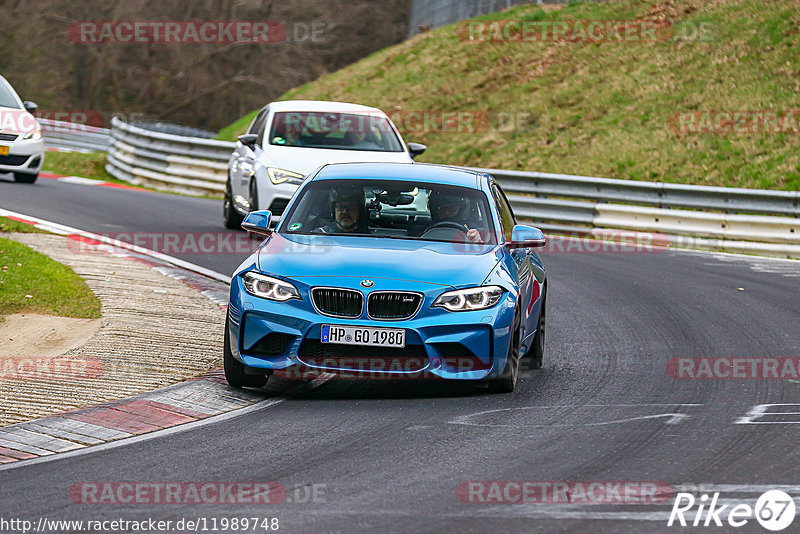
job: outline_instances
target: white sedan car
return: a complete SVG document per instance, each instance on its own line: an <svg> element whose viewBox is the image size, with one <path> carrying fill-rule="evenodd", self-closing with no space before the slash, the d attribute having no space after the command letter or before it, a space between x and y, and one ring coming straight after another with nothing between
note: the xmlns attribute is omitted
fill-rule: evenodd
<svg viewBox="0 0 800 534"><path fill-rule="evenodd" d="M243 217L249 212L257 210L270 210L277 221L290 199L305 176L323 164L351 162L409 162L427 148L423 145L415 143L405 144L396 127L385 113L376 108L348 103L300 100L273 102L264 107L256 116L246 134L239 136L236 147L229 161L228 178L224 203L224 224L229 229L240 228Z"/></svg>
<svg viewBox="0 0 800 534"><path fill-rule="evenodd" d="M35 182L44 160L44 144L39 123L33 115L37 109L36 104L27 101L23 102L6 79L0 76L0 173L12 173L16 182L27 183Z"/></svg>

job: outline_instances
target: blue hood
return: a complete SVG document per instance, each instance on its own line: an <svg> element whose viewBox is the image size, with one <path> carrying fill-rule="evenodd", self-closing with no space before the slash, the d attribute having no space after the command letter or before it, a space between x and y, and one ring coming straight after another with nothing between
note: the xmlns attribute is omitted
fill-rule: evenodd
<svg viewBox="0 0 800 534"><path fill-rule="evenodd" d="M498 245L473 245L445 242L381 238L320 235L292 235L273 233L257 252L257 268L264 273L302 281L312 286L323 282L325 277L343 277L402 280L447 287L467 287L481 284L502 258Z"/></svg>

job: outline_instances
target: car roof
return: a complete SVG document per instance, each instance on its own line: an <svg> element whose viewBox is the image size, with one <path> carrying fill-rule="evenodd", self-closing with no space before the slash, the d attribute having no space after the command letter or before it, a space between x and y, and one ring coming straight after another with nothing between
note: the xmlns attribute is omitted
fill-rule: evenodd
<svg viewBox="0 0 800 534"><path fill-rule="evenodd" d="M479 184L481 177L488 179L488 175L469 169L440 165L416 163L340 163L326 165L315 175L314 180L344 179L379 179L424 182L461 186L480 190Z"/></svg>
<svg viewBox="0 0 800 534"><path fill-rule="evenodd" d="M342 112L378 114L383 114L383 111L377 108L350 103L341 102L310 100L289 100L285 101L277 101L269 104L270 110L274 112L286 112L290 111L299 112L303 111L318 112Z"/></svg>

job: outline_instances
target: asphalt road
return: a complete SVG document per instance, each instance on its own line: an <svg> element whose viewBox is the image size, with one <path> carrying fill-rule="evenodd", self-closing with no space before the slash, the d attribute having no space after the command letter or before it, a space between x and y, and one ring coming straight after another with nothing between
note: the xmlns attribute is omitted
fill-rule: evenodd
<svg viewBox="0 0 800 534"><path fill-rule="evenodd" d="M334 380L275 405L192 429L44 462L0 470L0 500L3 518L99 520L172 520L205 518L208 529L212 518L279 518L280 532L476 532L669 532L680 528L666 526L673 502L671 494L654 504L608 502L586 504L576 495L575 482L653 482L670 491L688 491L698 497L718 491L720 503L754 503L761 492L781 486L800 499L800 470L796 453L800 415L800 380L674 379L666 369L671 358L702 357L796 358L800 355L800 263L711 254L668 251L647 253L548 253L544 258L549 271L548 334L544 369L524 372L518 391L509 395L491 395L441 383ZM220 202L43 181L33 187L0 182L0 207L92 231L221 231ZM69 494L77 483L142 482L279 482L289 489L287 500L279 504L75 504ZM532 481L570 484L571 503L474 503L456 491L470 481ZM242 256L195 255L183 258L230 275ZM752 518L742 528L689 526L681 531L768 532ZM491 497L491 485L472 486L474 499ZM798 415L746 416L759 405L764 411ZM799 532L800 518L784 532Z"/></svg>

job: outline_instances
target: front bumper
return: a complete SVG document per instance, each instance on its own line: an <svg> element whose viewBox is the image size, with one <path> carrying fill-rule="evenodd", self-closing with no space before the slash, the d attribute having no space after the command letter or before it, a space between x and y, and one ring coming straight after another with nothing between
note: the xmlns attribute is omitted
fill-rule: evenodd
<svg viewBox="0 0 800 534"><path fill-rule="evenodd" d="M406 320L373 320L364 315L356 320L321 315L313 308L308 291L300 289L303 300L293 300L281 303L255 297L244 291L241 276L234 276L228 312L232 355L248 367L275 370L305 369L322 372L335 372L350 376L368 378L437 378L463 380L479 380L500 374L505 366L511 336L510 331L514 313L514 300L508 293L494 308L470 312L449 312L440 308L431 308L432 302L444 289L426 292L421 307L415 316ZM319 341L323 324L406 329L405 349L324 344Z"/></svg>
<svg viewBox="0 0 800 534"><path fill-rule="evenodd" d="M30 174L39 174L44 160L44 144L43 140L23 140L19 139L15 141L0 141L0 145L9 147L9 155L0 155L0 173L17 172L22 172Z"/></svg>

